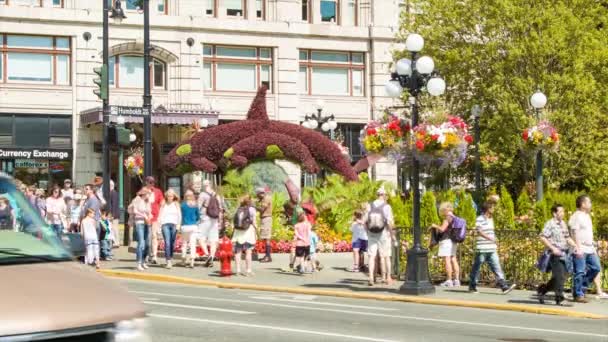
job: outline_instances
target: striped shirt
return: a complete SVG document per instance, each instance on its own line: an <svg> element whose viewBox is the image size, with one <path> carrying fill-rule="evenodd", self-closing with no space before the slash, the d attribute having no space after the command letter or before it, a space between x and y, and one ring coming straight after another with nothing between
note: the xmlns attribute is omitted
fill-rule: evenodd
<svg viewBox="0 0 608 342"><path fill-rule="evenodd" d="M495 238L494 223L492 218L488 218L484 215L480 215L476 220L476 229L478 233L480 232L491 238ZM477 233L476 242L476 251L481 252L493 252L497 250L497 246L495 242L488 240L484 237Z"/></svg>

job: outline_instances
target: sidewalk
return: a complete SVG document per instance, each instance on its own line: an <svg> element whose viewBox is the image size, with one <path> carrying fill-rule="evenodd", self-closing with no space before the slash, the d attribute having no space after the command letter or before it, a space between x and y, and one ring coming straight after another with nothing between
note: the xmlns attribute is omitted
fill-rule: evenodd
<svg viewBox="0 0 608 342"><path fill-rule="evenodd" d="M466 286L455 288L446 288L436 287L435 295L421 296L404 296L397 291L403 282L397 281L391 286L382 285L368 286L366 274L346 272L346 268L352 264L352 257L351 253L319 254L320 259L324 267L322 271L314 274L304 275L282 272L281 269L288 266L288 254L277 254L273 256L273 262L265 264L254 262L253 269L255 277L234 276L219 277L219 263L216 262L213 268L204 268L200 262L194 269L182 267L180 262L169 270L160 265L151 265L146 272L136 272L135 255L129 252L125 246L114 250L114 260L102 262L102 274L127 278L197 284L211 286L269 291L324 295L422 303L429 304L459 306L560 315L575 317L600 318L608 318L608 300L595 300L591 294L589 304L580 304L567 301L563 307L556 306L549 296L545 306L539 304L533 291L514 290L510 295L503 295L499 289L489 288L479 288L480 294L469 294ZM162 257L159 261L164 264Z"/></svg>

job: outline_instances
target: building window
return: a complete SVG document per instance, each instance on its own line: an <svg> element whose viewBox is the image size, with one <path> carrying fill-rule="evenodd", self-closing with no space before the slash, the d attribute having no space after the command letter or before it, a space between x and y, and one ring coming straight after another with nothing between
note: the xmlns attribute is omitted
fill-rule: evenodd
<svg viewBox="0 0 608 342"><path fill-rule="evenodd" d="M272 87L272 53L271 48L241 47L225 46L204 46L203 51L203 68L202 73L203 87L205 90L220 91L256 91L259 86L267 82L270 90Z"/></svg>
<svg viewBox="0 0 608 342"><path fill-rule="evenodd" d="M151 11L155 11L161 14L167 14L168 7L167 4L167 0L154 0L150 1L150 5ZM143 0L123 0L122 2L127 10L132 11L138 11L143 10ZM113 0L109 0L111 8L114 2Z"/></svg>
<svg viewBox="0 0 608 342"><path fill-rule="evenodd" d="M59 8L63 8L63 0L53 0L52 2L52 6L55 7Z"/></svg>
<svg viewBox="0 0 608 342"><path fill-rule="evenodd" d="M0 140L3 146L34 147L42 147L58 149L68 149L72 148L72 120L70 116L65 117L22 115L2 115L0 118Z"/></svg>
<svg viewBox="0 0 608 342"><path fill-rule="evenodd" d="M9 0L3 0L5 1L0 1L0 3L8 4L12 5L23 6L38 7L42 7L42 4L43 0L13 0L7 1Z"/></svg>
<svg viewBox="0 0 608 342"><path fill-rule="evenodd" d="M338 23L338 10L339 12L338 0L320 0L320 7L321 21L325 22Z"/></svg>
<svg viewBox="0 0 608 342"><path fill-rule="evenodd" d="M119 88L143 88L144 68L143 56L123 55L109 57L109 81L110 85ZM152 87L158 89L166 89L166 64L158 59L153 58L153 65L149 69Z"/></svg>
<svg viewBox="0 0 608 342"><path fill-rule="evenodd" d="M310 22L311 18L310 12L311 6L310 7L311 3L312 0L301 0L301 20L306 22Z"/></svg>
<svg viewBox="0 0 608 342"><path fill-rule="evenodd" d="M71 50L69 38L63 37L34 36L12 35L0 35L1 48L0 51L0 81L4 82L27 83L39 83L61 85L70 85L70 60Z"/></svg>
<svg viewBox="0 0 608 342"><path fill-rule="evenodd" d="M256 0L256 18L262 20L266 19L265 18L265 1L263 0Z"/></svg>
<svg viewBox="0 0 608 342"><path fill-rule="evenodd" d="M299 57L300 61L299 78L299 90L301 94L314 95L364 96L364 75L365 67L363 53L343 52L335 52L307 50L300 50Z"/></svg>
<svg viewBox="0 0 608 342"><path fill-rule="evenodd" d="M224 6L226 10L226 14L227 16L238 17L244 17L245 10L246 6L244 0L225 0L224 5Z"/></svg>
<svg viewBox="0 0 608 342"><path fill-rule="evenodd" d="M204 1L205 9L205 15L215 17L216 13L216 6L217 4L215 0L202 0Z"/></svg>
<svg viewBox="0 0 608 342"><path fill-rule="evenodd" d="M341 25L348 26L357 26L358 24L358 0L345 0L345 4L346 8L345 7L344 15L340 22Z"/></svg>
<svg viewBox="0 0 608 342"><path fill-rule="evenodd" d="M362 124L344 124L340 123L337 129L340 133L339 135L344 139L343 144L345 146L348 148L350 157L353 164L355 163L363 157L363 152L361 147L360 138L361 131L365 126Z"/></svg>

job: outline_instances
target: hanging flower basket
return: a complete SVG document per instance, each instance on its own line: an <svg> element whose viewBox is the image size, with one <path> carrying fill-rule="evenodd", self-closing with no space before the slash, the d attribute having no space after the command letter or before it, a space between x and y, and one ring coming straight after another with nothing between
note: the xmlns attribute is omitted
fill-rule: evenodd
<svg viewBox="0 0 608 342"><path fill-rule="evenodd" d="M560 138L558 133L556 129L546 121L541 121L537 125L524 130L522 134L524 145L527 149L534 150L557 150L559 143Z"/></svg>
<svg viewBox="0 0 608 342"><path fill-rule="evenodd" d="M414 128L413 140L415 156L422 164L432 164L441 168L449 166L456 167L463 163L466 158L468 145L473 142L472 136L468 134L468 126L460 117L452 116L447 116L447 120L438 124L423 123Z"/></svg>
<svg viewBox="0 0 608 342"><path fill-rule="evenodd" d="M364 129L362 134L361 141L362 146L365 151L372 154L378 154L387 155L391 153L402 151L403 149L407 148L409 135L411 130L409 124L395 115L388 114L379 120L370 122Z"/></svg>
<svg viewBox="0 0 608 342"><path fill-rule="evenodd" d="M141 179L143 175L144 169L144 165L143 150L140 148L135 148L130 151L130 155L124 160L124 165L127 171L127 174L131 177L137 177Z"/></svg>

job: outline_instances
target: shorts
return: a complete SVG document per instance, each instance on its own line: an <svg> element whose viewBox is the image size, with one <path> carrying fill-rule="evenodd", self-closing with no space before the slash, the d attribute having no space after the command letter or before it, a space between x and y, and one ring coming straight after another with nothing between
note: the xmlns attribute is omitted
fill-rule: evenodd
<svg viewBox="0 0 608 342"><path fill-rule="evenodd" d="M378 237L374 239L371 235L368 241L368 247L367 251L370 258L375 258L378 254L381 257L391 257L392 253L391 242L391 238L383 233Z"/></svg>
<svg viewBox="0 0 608 342"><path fill-rule="evenodd" d="M261 219L260 235L260 239L271 239L272 233L272 217L265 217Z"/></svg>
<svg viewBox="0 0 608 342"><path fill-rule="evenodd" d="M356 241L352 242L352 247L353 249L357 249L362 252L366 252L368 249L368 240L357 239Z"/></svg>
<svg viewBox="0 0 608 342"><path fill-rule="evenodd" d="M441 257L445 257L456 256L457 250L457 244L452 241L452 240L448 238L439 242L438 247L439 245L438 256Z"/></svg>
<svg viewBox="0 0 608 342"><path fill-rule="evenodd" d="M202 239L209 242L214 243L219 241L219 234L218 219L210 219L206 220L199 224L199 231Z"/></svg>
<svg viewBox="0 0 608 342"><path fill-rule="evenodd" d="M249 250L253 249L253 245L247 242L246 242L242 244L238 243L235 243L235 252L238 253L239 253L245 250Z"/></svg>
<svg viewBox="0 0 608 342"><path fill-rule="evenodd" d="M296 246L296 251L295 249L296 257L303 257L307 258L310 254L310 246Z"/></svg>

